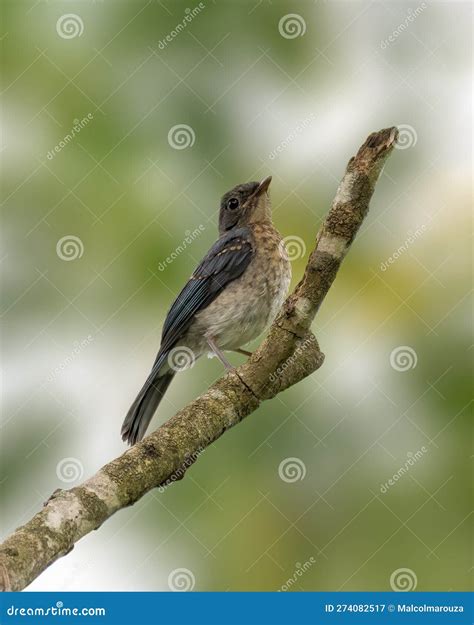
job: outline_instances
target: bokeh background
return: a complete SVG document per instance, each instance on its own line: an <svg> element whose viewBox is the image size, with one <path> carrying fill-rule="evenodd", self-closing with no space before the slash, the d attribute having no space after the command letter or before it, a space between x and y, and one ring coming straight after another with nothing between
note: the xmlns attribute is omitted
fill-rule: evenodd
<svg viewBox="0 0 474 625"><path fill-rule="evenodd" d="M468 590L471 573L470 306L472 70L470 3L285 2L77 1L2 1L3 176L2 281L2 532L4 536L36 512L54 489L72 487L125 449L119 435L121 423L154 358L166 310L195 265L215 239L219 197L237 183L271 175L275 223L284 236L296 240L293 284L298 280L348 160L371 131L398 124L403 134L378 183L370 213L313 326L327 359L320 371L264 406L204 452L182 482L146 496L132 508L120 512L32 583L30 590L169 590L181 568L183 587L200 590L386 590L398 586L420 590ZM177 376L152 425L157 427L222 374L218 361L203 359L192 369Z"/></svg>

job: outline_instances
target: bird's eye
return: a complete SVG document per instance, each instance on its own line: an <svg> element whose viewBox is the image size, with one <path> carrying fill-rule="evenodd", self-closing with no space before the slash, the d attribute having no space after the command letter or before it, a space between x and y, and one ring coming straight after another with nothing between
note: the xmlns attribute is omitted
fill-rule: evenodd
<svg viewBox="0 0 474 625"><path fill-rule="evenodd" d="M236 210L239 206L239 201L236 197L229 199L228 203L227 205L230 210Z"/></svg>

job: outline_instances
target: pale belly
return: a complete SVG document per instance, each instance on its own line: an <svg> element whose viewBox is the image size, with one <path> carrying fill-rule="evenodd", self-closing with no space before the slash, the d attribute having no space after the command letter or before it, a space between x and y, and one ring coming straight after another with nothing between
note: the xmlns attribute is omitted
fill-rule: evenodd
<svg viewBox="0 0 474 625"><path fill-rule="evenodd" d="M265 260L278 253L278 241L272 241L257 253L262 255L262 262L253 262L241 277L229 284L221 294L207 307L197 315L187 334L186 344L198 354L209 351L205 336L211 336L222 350L237 349L252 341L268 328L278 312L287 294L291 278L291 267L289 262L281 260L277 263L271 263L271 270L265 269Z"/></svg>

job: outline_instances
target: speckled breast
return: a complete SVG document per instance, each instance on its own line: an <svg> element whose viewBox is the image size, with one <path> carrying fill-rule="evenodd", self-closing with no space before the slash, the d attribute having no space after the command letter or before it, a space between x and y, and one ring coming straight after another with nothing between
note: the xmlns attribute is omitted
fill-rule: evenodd
<svg viewBox="0 0 474 625"><path fill-rule="evenodd" d="M285 299L291 279L291 266L283 248L281 236L271 225L257 223L250 226L252 231L255 255L243 275L231 283L225 289L206 309L197 314L190 333L195 344L202 343L202 349L207 351L203 339L204 333L210 335L222 349L235 349L244 345L260 335L272 322Z"/></svg>

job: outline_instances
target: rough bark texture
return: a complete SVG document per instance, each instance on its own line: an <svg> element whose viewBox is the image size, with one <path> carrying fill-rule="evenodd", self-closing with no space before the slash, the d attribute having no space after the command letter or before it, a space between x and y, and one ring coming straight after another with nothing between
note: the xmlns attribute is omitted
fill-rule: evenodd
<svg viewBox="0 0 474 625"><path fill-rule="evenodd" d="M372 134L349 162L330 211L316 239L316 246L309 258L303 278L285 302L266 339L245 364L223 376L202 395L180 411L161 427L122 455L101 468L93 477L71 490L57 490L30 521L15 531L0 547L0 590L21 590L33 581L46 567L71 550L79 539L98 527L117 510L133 504L151 489L166 483L177 474L180 478L202 450L256 409L262 400L267 400L311 374L321 366L324 359L310 326L368 210L369 202L385 160L395 145L397 134L396 128L389 128Z"/></svg>

